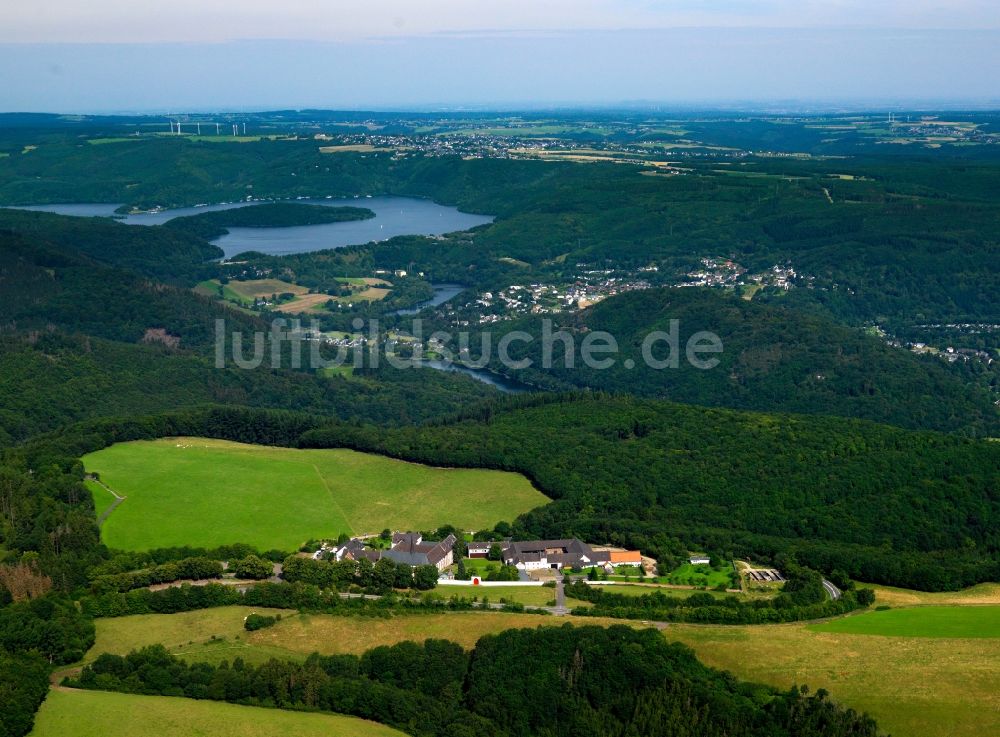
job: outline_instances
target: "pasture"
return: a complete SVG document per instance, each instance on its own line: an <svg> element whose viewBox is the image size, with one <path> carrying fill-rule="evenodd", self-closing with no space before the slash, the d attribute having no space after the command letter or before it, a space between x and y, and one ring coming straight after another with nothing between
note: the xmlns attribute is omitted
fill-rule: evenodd
<svg viewBox="0 0 1000 737"><path fill-rule="evenodd" d="M386 726L354 717L323 713L308 713L164 696L147 696L97 691L53 689L49 694L37 715L32 737L188 737L192 735L211 735L215 737L274 737L278 735L295 735L299 737L403 737L403 733Z"/></svg>
<svg viewBox="0 0 1000 737"><path fill-rule="evenodd" d="M809 626L812 631L868 635L938 638L1000 638L1000 606L924 606L907 608L865 612L860 614L838 618Z"/></svg>
<svg viewBox="0 0 1000 737"><path fill-rule="evenodd" d="M94 504L96 514L98 518L113 504L115 497L106 489L99 484L87 478L84 482L86 488L90 491Z"/></svg>
<svg viewBox="0 0 1000 737"><path fill-rule="evenodd" d="M468 530L487 528L549 501L520 474L480 469L441 469L343 449L307 450L258 446L202 438L175 438L117 444L83 457L87 471L99 473L101 481L127 499L113 511L102 527L102 539L110 547L128 551L185 545L211 547L242 541L262 549L295 550L308 539L335 538L341 533L355 534L374 533L383 529L426 530L449 524Z"/></svg>

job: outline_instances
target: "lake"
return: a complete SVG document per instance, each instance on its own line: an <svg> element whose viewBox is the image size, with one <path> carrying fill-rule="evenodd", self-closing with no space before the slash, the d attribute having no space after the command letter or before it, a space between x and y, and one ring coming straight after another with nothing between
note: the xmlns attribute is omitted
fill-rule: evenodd
<svg viewBox="0 0 1000 737"><path fill-rule="evenodd" d="M435 307L451 299L465 289L459 284L441 283L431 283L434 290L434 295L431 299L418 303L410 308L396 310L391 314L402 315L411 315L416 314L425 309L431 307Z"/></svg>
<svg viewBox="0 0 1000 737"><path fill-rule="evenodd" d="M429 200L405 197L381 196L368 198L318 199L294 200L301 203L328 206L352 206L369 208L376 217L365 220L280 228L230 228L230 233L212 242L223 249L225 258L250 250L275 255L286 255L367 243L404 235L435 235L464 230L493 222L493 217L460 212L457 208L437 204ZM173 218L264 203L262 202L237 202L132 214L118 218L122 223L139 225L160 225ZM18 209L54 212L62 215L111 217L120 204L59 204L22 207Z"/></svg>

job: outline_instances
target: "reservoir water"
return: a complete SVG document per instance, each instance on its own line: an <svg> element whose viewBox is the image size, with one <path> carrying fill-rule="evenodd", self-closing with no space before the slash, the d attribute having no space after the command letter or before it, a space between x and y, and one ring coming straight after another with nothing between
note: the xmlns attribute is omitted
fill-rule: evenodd
<svg viewBox="0 0 1000 737"><path fill-rule="evenodd" d="M275 255L286 255L367 243L404 235L435 235L464 230L492 222L492 217L461 212L456 208L437 204L429 200L405 197L382 196L367 198L319 199L294 200L299 203L329 206L366 207L375 213L374 219L282 228L230 228L230 233L212 242L223 248L225 259L249 250ZM259 204L263 202L238 202L131 214L118 217L122 223L140 225L161 225L172 218ZM65 215L111 217L120 204L55 204L18 208L59 213Z"/></svg>
<svg viewBox="0 0 1000 737"><path fill-rule="evenodd" d="M435 307L451 299L461 292L465 288L460 285L447 283L433 283L434 295L431 299L418 303L410 308L396 310L391 314L402 315L411 315L416 314L429 307Z"/></svg>

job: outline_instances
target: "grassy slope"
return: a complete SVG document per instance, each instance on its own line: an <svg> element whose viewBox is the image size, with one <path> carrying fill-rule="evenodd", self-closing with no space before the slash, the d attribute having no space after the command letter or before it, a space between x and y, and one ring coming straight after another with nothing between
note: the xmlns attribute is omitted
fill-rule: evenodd
<svg viewBox="0 0 1000 737"><path fill-rule="evenodd" d="M1000 733L1000 639L941 639L902 637L879 637L815 631L803 624L766 626L720 626L672 625L663 632L668 639L690 645L705 664L731 671L738 677L782 687L806 683L814 690L825 687L838 702L869 713L877 719L881 728L897 737L973 737Z"/></svg>
<svg viewBox="0 0 1000 737"><path fill-rule="evenodd" d="M875 589L878 604L893 606L910 606L914 605L935 606L989 604L1000 605L1000 583L985 583L965 589L953 592L925 592L884 586L865 584L863 585Z"/></svg>
<svg viewBox="0 0 1000 737"><path fill-rule="evenodd" d="M213 656L233 658L239 653L223 654L224 647L237 648L248 635L243 626L244 618L253 611L261 614L280 615L284 618L297 616L295 611L234 606L228 606L167 615L150 614L115 618L101 618L96 621L96 639L94 645L84 658L84 662L90 662L102 653L124 654L151 644L162 644L173 653L199 659L200 649L211 648Z"/></svg>
<svg viewBox="0 0 1000 737"><path fill-rule="evenodd" d="M400 737L403 733L383 725L357 718L338 715L287 711L173 697L131 695L107 692L52 690L40 709L32 735L38 737L187 737L193 735L211 735L215 737L284 737L289 734L298 737Z"/></svg>
<svg viewBox="0 0 1000 737"><path fill-rule="evenodd" d="M245 445L217 440L177 438L121 444L84 457L87 470L99 472L104 483L129 498L109 518L102 529L105 542L111 547L136 550L175 545L211 546L242 541L264 548L292 549L311 537L336 537L340 532L357 533L376 532L387 527L395 529L432 529L448 522L470 530L494 525L548 501L520 475L493 471L438 469L345 450L311 451Z"/></svg>
<svg viewBox="0 0 1000 737"><path fill-rule="evenodd" d="M96 513L99 518L114 501L114 496L106 489L96 482L89 480L85 480L84 484L91 493L94 503Z"/></svg>
<svg viewBox="0 0 1000 737"><path fill-rule="evenodd" d="M562 625L568 620L581 625L621 624L626 622L602 618L559 618L537 614L520 614L497 612L464 612L402 615L386 618L299 614L293 611L282 612L282 621L269 628L250 633L243 631L243 618L252 610L246 607L222 607L179 614L152 614L97 620L97 640L83 661L88 663L104 652L123 654L150 644L163 643L173 653L190 661L216 662L240 657L249 662L263 662L272 657L298 660L315 651L325 654L360 653L377 646L394 644L405 640L448 639L470 649L482 635L511 629ZM275 613L277 611L257 609L252 611Z"/></svg>
<svg viewBox="0 0 1000 737"><path fill-rule="evenodd" d="M1000 638L1000 606L932 606L867 612L854 616L844 617L810 626L811 631L869 635L944 638Z"/></svg>

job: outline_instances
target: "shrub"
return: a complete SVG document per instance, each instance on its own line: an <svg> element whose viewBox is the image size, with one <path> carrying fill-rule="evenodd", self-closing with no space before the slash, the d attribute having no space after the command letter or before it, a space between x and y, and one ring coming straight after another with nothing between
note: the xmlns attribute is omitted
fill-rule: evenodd
<svg viewBox="0 0 1000 737"><path fill-rule="evenodd" d="M244 628L248 631L254 631L272 626L280 619L280 615L276 616L260 615L252 612L244 621Z"/></svg>

